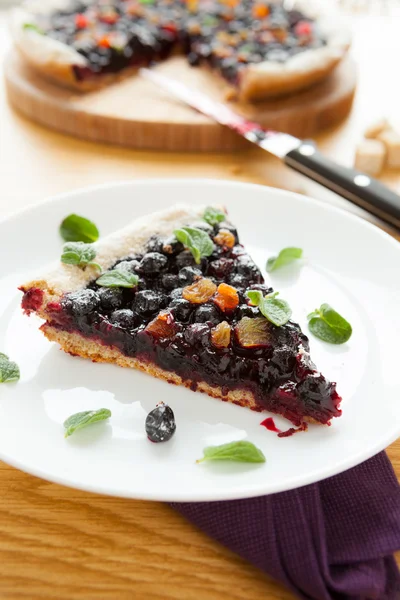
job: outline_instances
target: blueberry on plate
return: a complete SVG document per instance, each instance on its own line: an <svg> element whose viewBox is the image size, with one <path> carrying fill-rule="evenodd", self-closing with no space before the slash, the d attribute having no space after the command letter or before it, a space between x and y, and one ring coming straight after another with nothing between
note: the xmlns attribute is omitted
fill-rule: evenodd
<svg viewBox="0 0 400 600"><path fill-rule="evenodd" d="M64 304L69 312L76 316L84 316L89 314L99 308L100 300L98 293L91 289L84 289L68 294L64 301Z"/></svg>
<svg viewBox="0 0 400 600"><path fill-rule="evenodd" d="M169 441L175 432L176 428L175 416L171 408L163 402L159 402L153 410L147 415L145 423L145 429L149 440L156 443Z"/></svg>
<svg viewBox="0 0 400 600"><path fill-rule="evenodd" d="M111 314L110 321L115 325L125 329L130 329L134 327L135 321L135 316L132 310L128 309L121 309L115 311Z"/></svg>
<svg viewBox="0 0 400 600"><path fill-rule="evenodd" d="M176 289L179 285L179 280L177 275L169 273L166 273L162 275L161 281L162 285L165 290L172 290Z"/></svg>
<svg viewBox="0 0 400 600"><path fill-rule="evenodd" d="M97 292L100 299L100 303L102 308L106 310L115 310L121 308L123 301L123 291L119 288L99 288Z"/></svg>
<svg viewBox="0 0 400 600"><path fill-rule="evenodd" d="M191 284L198 278L202 277L202 271L195 267L191 266L187 266L182 268L179 272L178 276L179 278L179 282L181 286L186 286Z"/></svg>
<svg viewBox="0 0 400 600"><path fill-rule="evenodd" d="M160 310L165 304L165 297L161 293L154 290L148 289L150 290L143 290L136 293L133 303L133 310L138 313L151 313Z"/></svg>
<svg viewBox="0 0 400 600"><path fill-rule="evenodd" d="M156 274L162 271L166 266L168 261L167 257L162 254L158 252L147 252L143 257L140 263L139 269L143 274L147 275L151 275Z"/></svg>
<svg viewBox="0 0 400 600"><path fill-rule="evenodd" d="M169 308L173 314L174 318L178 321L183 322L187 322L191 315L193 310L193 304L186 300L182 298L176 298L170 303Z"/></svg>
<svg viewBox="0 0 400 600"><path fill-rule="evenodd" d="M194 319L196 323L204 323L209 322L213 324L213 325L219 323L221 320L219 312L217 308L212 304L204 304L199 306L196 310Z"/></svg>

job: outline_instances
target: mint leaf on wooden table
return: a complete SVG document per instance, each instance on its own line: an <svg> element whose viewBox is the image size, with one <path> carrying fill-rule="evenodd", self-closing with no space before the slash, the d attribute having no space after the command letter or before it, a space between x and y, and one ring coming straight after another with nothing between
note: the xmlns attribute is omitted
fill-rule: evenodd
<svg viewBox="0 0 400 600"><path fill-rule="evenodd" d="M338 313L328 304L322 304L320 308L308 315L308 325L311 332L317 337L325 342L338 345L347 342L350 338L352 334L352 328L349 322Z"/></svg>
<svg viewBox="0 0 400 600"><path fill-rule="evenodd" d="M204 454L203 458L196 461L198 463L206 461L231 461L236 462L259 463L267 462L266 461L264 454L252 443L248 441L238 441L216 446L207 447L203 450Z"/></svg>
<svg viewBox="0 0 400 600"><path fill-rule="evenodd" d="M78 430L86 427L94 423L105 420L111 417L111 411L108 409L103 408L96 410L79 412L72 415L66 420L63 425L65 429L65 437L71 436L74 432Z"/></svg>
<svg viewBox="0 0 400 600"><path fill-rule="evenodd" d="M94 266L101 270L101 266L94 262L92 262L96 255L96 251L91 244L87 244L82 242L69 242L64 245L61 257L61 262L65 264L79 266L77 267L83 268L87 266Z"/></svg>
<svg viewBox="0 0 400 600"><path fill-rule="evenodd" d="M213 207L207 207L203 215L203 219L210 225L213 226L219 223L224 221L226 218L226 214L222 211Z"/></svg>
<svg viewBox="0 0 400 600"><path fill-rule="evenodd" d="M250 300L253 305L258 307L260 311L266 319L278 327L286 324L290 319L292 315L292 311L287 301L277 298L279 292L274 292L263 297L261 292L256 290L247 290L246 295Z"/></svg>
<svg viewBox="0 0 400 600"><path fill-rule="evenodd" d="M18 365L14 362L9 360L8 356L0 352L0 383L14 382L20 379L20 371Z"/></svg>
<svg viewBox="0 0 400 600"><path fill-rule="evenodd" d="M281 250L278 256L269 258L267 262L266 267L267 272L271 272L280 268L297 260L302 258L303 254L303 250L300 248L292 247L288 247Z"/></svg>
<svg viewBox="0 0 400 600"><path fill-rule="evenodd" d="M90 220L76 214L71 214L62 221L59 229L61 237L67 242L78 242L93 243L99 239L99 231L96 225Z"/></svg>
<svg viewBox="0 0 400 600"><path fill-rule="evenodd" d="M96 282L99 286L111 288L119 287L126 288L132 288L136 286L138 282L138 276L125 270L121 269L114 269L105 273L98 278Z"/></svg>
<svg viewBox="0 0 400 600"><path fill-rule="evenodd" d="M201 257L210 256L214 250L215 246L207 232L200 229L187 227L184 227L173 232L178 241L180 242L191 251L196 263L200 265Z"/></svg>

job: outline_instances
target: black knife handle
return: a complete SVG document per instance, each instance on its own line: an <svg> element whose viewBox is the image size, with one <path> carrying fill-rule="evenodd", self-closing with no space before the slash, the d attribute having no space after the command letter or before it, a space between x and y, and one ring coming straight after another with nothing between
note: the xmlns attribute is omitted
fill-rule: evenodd
<svg viewBox="0 0 400 600"><path fill-rule="evenodd" d="M303 141L298 148L289 152L284 158L285 164L334 192L374 214L383 220L400 228L400 196L373 178L357 170L341 166L322 155L312 142Z"/></svg>

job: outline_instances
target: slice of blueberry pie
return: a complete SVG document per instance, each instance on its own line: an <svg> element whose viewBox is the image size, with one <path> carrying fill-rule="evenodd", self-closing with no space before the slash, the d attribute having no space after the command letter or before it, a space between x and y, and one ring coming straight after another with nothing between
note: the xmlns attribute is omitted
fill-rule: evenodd
<svg viewBox="0 0 400 600"><path fill-rule="evenodd" d="M139 369L169 382L205 392L211 396L259 411L266 410L285 416L296 426L303 427L310 420L325 424L341 414L339 407L341 399L334 384L327 381L310 360L308 340L297 324L289 320L279 326L268 320L251 299L272 294L273 290L265 284L261 272L239 241L237 232L221 209L177 205L166 210L135 221L128 227L91 245L75 244L64 247L63 262L42 276L21 286L23 293L22 306L26 313L36 312L45 321L40 328L48 339L59 343L66 352L99 361Z"/></svg>

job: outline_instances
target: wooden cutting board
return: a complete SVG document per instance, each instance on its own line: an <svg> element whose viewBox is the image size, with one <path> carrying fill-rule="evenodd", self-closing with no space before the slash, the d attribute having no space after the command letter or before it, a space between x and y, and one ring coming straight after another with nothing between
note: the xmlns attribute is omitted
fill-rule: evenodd
<svg viewBox="0 0 400 600"><path fill-rule="evenodd" d="M39 76L14 53L9 53L4 66L6 85L9 99L12 105L23 114L41 124L61 132L92 141L103 142L141 149L173 150L178 151L205 151L237 150L245 147L248 143L232 132L182 104L149 82L137 76L129 77L99 91L82 94L56 86ZM321 130L339 122L347 116L352 106L357 80L355 63L348 57L327 80L310 89L289 97L256 104L229 103L238 112L264 126L287 132L302 138L311 137ZM224 99L226 88L222 80L206 69L189 67L184 57L175 56L156 67L162 72L206 93L211 97L220 100Z"/></svg>

